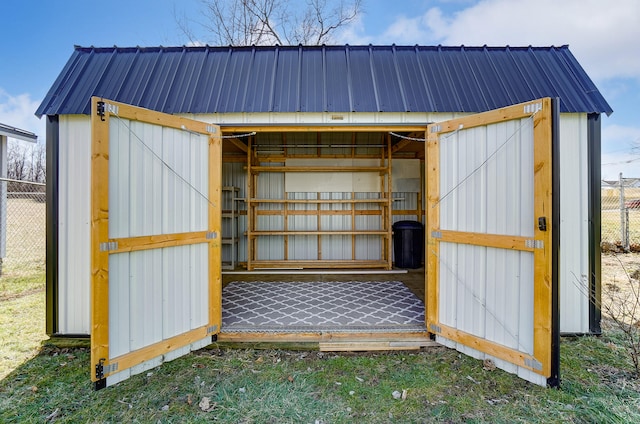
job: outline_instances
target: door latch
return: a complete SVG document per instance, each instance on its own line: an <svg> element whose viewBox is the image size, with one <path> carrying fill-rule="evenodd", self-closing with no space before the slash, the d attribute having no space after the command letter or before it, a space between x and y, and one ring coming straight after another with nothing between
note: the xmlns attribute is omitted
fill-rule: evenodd
<svg viewBox="0 0 640 424"><path fill-rule="evenodd" d="M539 217L538 220L538 227L540 231L547 231L547 226L546 217Z"/></svg>

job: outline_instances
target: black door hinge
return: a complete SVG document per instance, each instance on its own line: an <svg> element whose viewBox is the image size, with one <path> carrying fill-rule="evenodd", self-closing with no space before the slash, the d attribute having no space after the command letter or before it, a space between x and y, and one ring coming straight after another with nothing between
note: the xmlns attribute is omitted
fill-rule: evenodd
<svg viewBox="0 0 640 424"><path fill-rule="evenodd" d="M104 114L105 116L105 102L103 101L98 101L97 104L97 114L100 116L101 120L101 121L105 121Z"/></svg>

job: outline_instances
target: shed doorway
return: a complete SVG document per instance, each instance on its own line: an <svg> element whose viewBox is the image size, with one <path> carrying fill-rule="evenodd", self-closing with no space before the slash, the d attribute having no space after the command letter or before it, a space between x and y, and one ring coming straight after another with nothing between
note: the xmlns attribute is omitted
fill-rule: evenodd
<svg viewBox="0 0 640 424"><path fill-rule="evenodd" d="M223 205L222 216L223 246L223 327L218 339L249 342L290 340L295 339L321 342L340 336L350 342L366 339L368 348L374 346L373 341L388 338L418 338L422 343L414 343L415 348L430 343L426 330L424 312L425 275L423 267L410 271L393 269L392 224L399 220L424 221L424 127L391 127L387 128L357 127L292 127L276 131L271 128L223 128ZM389 343L383 343L380 348L389 348Z"/></svg>
<svg viewBox="0 0 640 424"><path fill-rule="evenodd" d="M475 357L496 359L496 365L541 385L557 384L559 364L557 305L557 206L554 193L553 151L557 109L548 98L428 126L426 176L420 175L417 208L419 218L427 210L426 273L419 273L425 285L426 325L407 332L398 331L316 332L281 333L281 341L321 341L327 350L365 350L424 345L432 334L440 342ZM222 277L225 208L221 197L226 186L220 127L94 98L92 102L92 361L96 386L113 382L203 346L222 331ZM251 140L246 146L246 212L226 216L234 228L244 218L248 272L287 267L326 269L368 268L390 273L392 267L391 224L394 214L393 155L415 137L399 134L402 141L392 145L391 138L407 128L385 128L386 134L366 128L350 128L351 146L324 142L321 128L300 127L295 131L317 139L316 145L296 144L300 157L279 151L255 162ZM358 143L360 133L385 139L375 159L353 157L355 151L366 151L374 147L370 142ZM349 149L353 153L321 159L334 162L331 166L316 162L323 149ZM487 217L498 218L503 210L510 211L495 229L488 225ZM310 185L326 188L316 192L299 190ZM304 173L321 174L308 179L296 177ZM303 286L302 282L278 282L283 285ZM505 180L515 196L502 190ZM411 173L402 187L411 186ZM264 180L256 177L261 172L270 176ZM250 340L241 331L239 340ZM356 280L338 284L358 285ZM359 160L377 161L367 165Z"/></svg>

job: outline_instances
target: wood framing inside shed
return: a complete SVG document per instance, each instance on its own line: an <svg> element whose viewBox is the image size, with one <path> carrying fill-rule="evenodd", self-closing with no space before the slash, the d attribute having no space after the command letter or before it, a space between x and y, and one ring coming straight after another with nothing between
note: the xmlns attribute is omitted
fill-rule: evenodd
<svg viewBox="0 0 640 424"><path fill-rule="evenodd" d="M239 189L248 196L239 199L244 205L237 212L246 216L246 231L239 235L247 238L247 257L241 264L249 270L278 268L301 269L307 268L392 269L392 219L394 215L410 216L419 222L423 221L422 196L422 184L417 192L416 208L412 210L393 209L392 186L393 157L424 159L424 143L397 138L392 145L392 133L412 134L424 138L424 129L415 126L357 127L299 127L291 126L279 128L254 126L250 127L222 127L227 145L223 147L223 162L243 162L247 175L247 186ZM259 191L258 176L267 173L276 173L309 182L308 186L298 183L299 191L313 193L305 198L296 198L295 193L283 192L279 198L268 197ZM369 193L364 193L354 184L350 192L335 196L323 190L318 182L331 178L357 178L358 174L366 175L375 182ZM311 237L316 240L317 250L314 256L301 259L290 257L289 241L296 238ZM347 257L332 260L327 253L323 254L326 240L338 236L349 239L350 251ZM258 239L278 238L282 247L281 259L262 259ZM356 244L366 237L368 243L378 243L380 256L372 259L358 258ZM343 217L349 220L340 229L323 227L323 222L332 217ZM338 145L323 141L323 135L338 133L350 141ZM277 216L281 223L278 229L268 228L260 220ZM301 229L295 226L295 217L307 217L315 220ZM257 140L266 134L277 142L262 146ZM364 216L378 220L375 226L359 224ZM297 142L299 134L306 134L305 139L313 138L314 144ZM358 142L362 135L366 137L367 143ZM246 134L241 138L233 138L233 134Z"/></svg>

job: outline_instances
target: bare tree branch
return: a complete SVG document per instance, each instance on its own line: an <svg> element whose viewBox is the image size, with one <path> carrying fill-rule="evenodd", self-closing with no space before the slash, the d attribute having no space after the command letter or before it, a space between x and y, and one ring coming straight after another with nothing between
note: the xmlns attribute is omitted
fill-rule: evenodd
<svg viewBox="0 0 640 424"><path fill-rule="evenodd" d="M319 44L331 42L332 36L336 30L353 22L362 11L363 0L306 0L305 4L297 0L201 0L203 5L202 22L183 16L179 17L174 13L178 27L193 44L204 44L204 40L219 45L272 45ZM207 35L199 39L195 36L194 25L200 26Z"/></svg>

